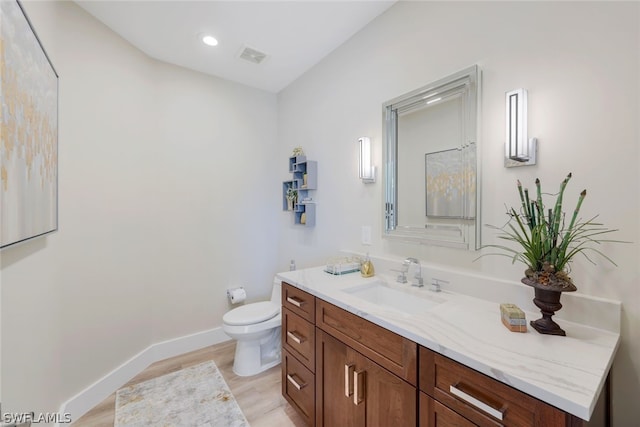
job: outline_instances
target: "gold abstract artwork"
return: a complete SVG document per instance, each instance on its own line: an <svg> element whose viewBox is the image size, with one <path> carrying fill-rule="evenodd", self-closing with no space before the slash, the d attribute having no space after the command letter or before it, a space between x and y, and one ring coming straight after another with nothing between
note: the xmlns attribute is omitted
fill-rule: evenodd
<svg viewBox="0 0 640 427"><path fill-rule="evenodd" d="M57 189L58 77L18 2L2 0L0 4L0 96L2 117L0 123L0 172L2 183L0 190L0 246L4 247L57 229Z"/></svg>
<svg viewBox="0 0 640 427"><path fill-rule="evenodd" d="M473 198L468 196L475 194L476 186L474 169L466 158L470 155L475 156L475 149L466 148L454 149L425 154L426 208L426 217L433 217L460 218L469 219L474 218L475 206Z"/></svg>

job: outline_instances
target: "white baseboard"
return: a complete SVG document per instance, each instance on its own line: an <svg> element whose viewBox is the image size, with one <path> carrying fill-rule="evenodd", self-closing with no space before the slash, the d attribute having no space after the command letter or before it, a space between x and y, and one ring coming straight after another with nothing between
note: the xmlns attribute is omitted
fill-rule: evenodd
<svg viewBox="0 0 640 427"><path fill-rule="evenodd" d="M223 331L221 327L153 344L142 351L64 403L59 410L61 414L70 413L72 420L76 420L120 388L132 378L153 363L162 360L226 341L231 340ZM61 424L56 424L56 427L61 427Z"/></svg>

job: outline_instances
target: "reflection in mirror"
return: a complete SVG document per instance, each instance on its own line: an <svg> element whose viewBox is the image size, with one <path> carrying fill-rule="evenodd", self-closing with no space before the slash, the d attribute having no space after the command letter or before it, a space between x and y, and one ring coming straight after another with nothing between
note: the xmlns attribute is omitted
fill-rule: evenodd
<svg viewBox="0 0 640 427"><path fill-rule="evenodd" d="M385 152L385 237L425 244L445 246L473 250L480 246L479 205L477 150L477 113L479 102L478 88L480 71L476 65L383 104Z"/></svg>

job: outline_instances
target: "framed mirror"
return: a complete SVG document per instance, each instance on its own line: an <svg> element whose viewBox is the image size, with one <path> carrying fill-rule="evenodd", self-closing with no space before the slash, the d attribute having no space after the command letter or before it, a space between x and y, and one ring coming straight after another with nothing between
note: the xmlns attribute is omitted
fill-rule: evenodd
<svg viewBox="0 0 640 427"><path fill-rule="evenodd" d="M385 191L384 217L385 223L384 237L418 243L474 250L480 247L479 177L478 150L478 122L480 70L475 65L391 100L383 104L384 171Z"/></svg>

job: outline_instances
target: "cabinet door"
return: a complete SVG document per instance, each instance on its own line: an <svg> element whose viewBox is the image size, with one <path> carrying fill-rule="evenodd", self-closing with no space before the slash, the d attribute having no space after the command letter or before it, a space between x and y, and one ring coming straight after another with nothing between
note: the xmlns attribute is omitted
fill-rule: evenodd
<svg viewBox="0 0 640 427"><path fill-rule="evenodd" d="M357 353L341 342L317 328L316 335L316 425L330 427L364 427L365 405L355 405L353 401L354 386L353 381Z"/></svg>
<svg viewBox="0 0 640 427"><path fill-rule="evenodd" d="M355 401L361 401L360 406L365 406L365 423L366 427L416 426L417 410L417 396L415 387L383 368L364 356L357 354L354 378L354 389ZM360 391L364 387L364 394Z"/></svg>
<svg viewBox="0 0 640 427"><path fill-rule="evenodd" d="M476 425L460 415L421 392L420 395L420 418L419 427L475 427Z"/></svg>
<svg viewBox="0 0 640 427"><path fill-rule="evenodd" d="M317 404L316 410L318 426L337 427L396 427L415 426L417 415L417 399L415 387L401 379L333 337L318 329L316 333L317 338L316 393Z"/></svg>

